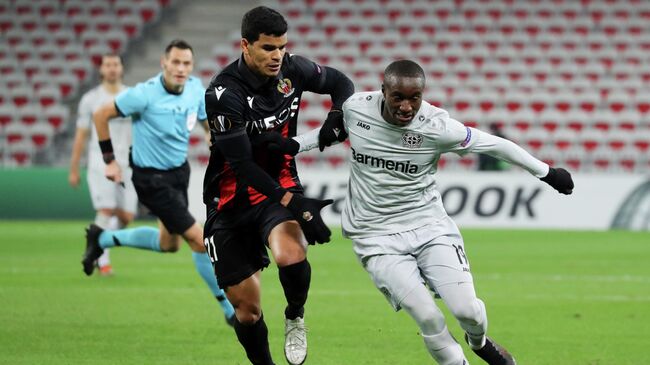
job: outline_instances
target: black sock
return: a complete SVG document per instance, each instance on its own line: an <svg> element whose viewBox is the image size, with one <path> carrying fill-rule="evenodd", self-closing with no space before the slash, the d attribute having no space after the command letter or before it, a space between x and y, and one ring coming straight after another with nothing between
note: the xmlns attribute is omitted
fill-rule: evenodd
<svg viewBox="0 0 650 365"><path fill-rule="evenodd" d="M304 316L304 304L306 303L311 277L311 268L309 263L306 259L298 263L279 268L279 276L288 304L285 310L285 317L288 319L293 319Z"/></svg>
<svg viewBox="0 0 650 365"><path fill-rule="evenodd" d="M268 340L268 330L262 314L259 320L250 326L246 326L242 324L235 318L234 327L238 340L242 344L251 363L255 365L274 365L271 357Z"/></svg>

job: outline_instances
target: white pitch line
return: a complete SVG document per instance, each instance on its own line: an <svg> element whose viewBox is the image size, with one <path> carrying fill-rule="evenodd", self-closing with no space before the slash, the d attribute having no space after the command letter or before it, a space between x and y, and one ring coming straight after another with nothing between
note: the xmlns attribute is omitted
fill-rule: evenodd
<svg viewBox="0 0 650 365"><path fill-rule="evenodd" d="M474 280L503 280L526 281L538 281L542 280L547 281L572 281L595 282L622 282L645 283L650 283L650 276L626 275L575 275L553 274L547 275L515 274L507 275L496 273L486 274L474 275Z"/></svg>
<svg viewBox="0 0 650 365"><path fill-rule="evenodd" d="M525 299L534 300L569 300L578 301L601 302L650 302L650 296L638 296L616 295L582 295L558 294L550 295L532 294L524 296Z"/></svg>

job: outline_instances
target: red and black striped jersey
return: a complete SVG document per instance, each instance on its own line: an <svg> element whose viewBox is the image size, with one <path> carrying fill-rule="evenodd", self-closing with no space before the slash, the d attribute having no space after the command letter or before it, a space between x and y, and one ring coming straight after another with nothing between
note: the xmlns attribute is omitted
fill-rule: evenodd
<svg viewBox="0 0 650 365"><path fill-rule="evenodd" d="M242 57L229 65L212 79L205 95L207 117L213 138L213 144L230 135L236 136L245 132L249 140L259 134L271 131L279 132L286 137L295 137L300 101L303 92L330 93L327 81L328 72L341 74L336 70L321 66L301 56L285 54L279 74L273 78L259 76L249 69ZM268 198L240 180L220 149L213 146L204 182L204 201L209 207L218 201L218 210L255 205ZM302 188L298 177L294 157L268 151L265 146L252 146L252 156L255 163L260 167L282 188L300 192Z"/></svg>

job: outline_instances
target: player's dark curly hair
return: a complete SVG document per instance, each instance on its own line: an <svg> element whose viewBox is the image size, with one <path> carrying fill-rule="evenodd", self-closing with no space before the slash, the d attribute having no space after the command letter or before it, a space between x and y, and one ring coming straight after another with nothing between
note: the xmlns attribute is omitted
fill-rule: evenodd
<svg viewBox="0 0 650 365"><path fill-rule="evenodd" d="M264 34L277 37L281 36L286 33L288 29L288 25L284 17L277 11L265 6L259 6L248 11L243 17L241 27L241 34L242 38L246 39L249 43L253 43L259 39L260 34Z"/></svg>
<svg viewBox="0 0 650 365"><path fill-rule="evenodd" d="M409 60L399 60L393 62L387 66L384 72L384 80L388 79L392 77L403 77L422 78L423 81L425 81L425 74L422 68L416 62Z"/></svg>

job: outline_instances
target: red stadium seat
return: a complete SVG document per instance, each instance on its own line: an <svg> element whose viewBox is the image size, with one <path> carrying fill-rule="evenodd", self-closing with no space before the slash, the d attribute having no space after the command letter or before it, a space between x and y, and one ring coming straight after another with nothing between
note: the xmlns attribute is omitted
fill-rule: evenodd
<svg viewBox="0 0 650 365"><path fill-rule="evenodd" d="M15 108L12 107L8 105L0 105L0 130L4 129L4 127L17 120L16 117L15 112Z"/></svg>
<svg viewBox="0 0 650 365"><path fill-rule="evenodd" d="M43 110L43 114L48 123L53 126L55 130L59 130L63 126L65 121L68 120L69 114L69 110L63 105L59 104Z"/></svg>
<svg viewBox="0 0 650 365"><path fill-rule="evenodd" d="M605 132L595 129L589 129L584 131L578 135L578 142L585 152L589 153L593 153L603 145L604 141Z"/></svg>
<svg viewBox="0 0 650 365"><path fill-rule="evenodd" d="M54 128L50 125L46 123L37 123L30 127L27 133L32 142L33 146L37 149L43 149L49 146L55 133Z"/></svg>
<svg viewBox="0 0 650 365"><path fill-rule="evenodd" d="M41 107L47 108L59 103L61 100L61 92L59 88L54 86L46 86L39 88L36 92L36 97Z"/></svg>
<svg viewBox="0 0 650 365"><path fill-rule="evenodd" d="M15 122L9 124L4 127L4 132L6 140L8 145L20 143L26 140L26 130L25 126Z"/></svg>
<svg viewBox="0 0 650 365"><path fill-rule="evenodd" d="M577 138L576 132L570 129L562 129L557 131L557 132L554 136L554 147L560 151L567 152L573 147L575 142Z"/></svg>
<svg viewBox="0 0 650 365"><path fill-rule="evenodd" d="M109 46L112 52L117 54L121 54L124 50L128 41L127 34L123 30L119 29L115 29L105 32L102 38L103 38L104 42Z"/></svg>
<svg viewBox="0 0 650 365"><path fill-rule="evenodd" d="M140 17L134 14L127 14L117 18L119 25L125 32L130 38L138 37L141 34L143 25L144 23Z"/></svg>
<svg viewBox="0 0 650 365"><path fill-rule="evenodd" d="M635 149L639 152L646 154L650 152L650 131L646 130L642 132L638 132L633 134L632 139L632 144Z"/></svg>
<svg viewBox="0 0 650 365"><path fill-rule="evenodd" d="M523 136L525 148L536 154L543 148L546 146L546 133L544 130L540 130L536 128L532 128Z"/></svg>
<svg viewBox="0 0 650 365"><path fill-rule="evenodd" d="M600 101L600 99L598 95L594 93L585 93L576 95L578 105L582 110L586 112L591 113L595 111Z"/></svg>
<svg viewBox="0 0 650 365"><path fill-rule="evenodd" d="M607 98L606 104L609 109L610 110L615 113L620 113L625 111L630 108L630 96L620 93L610 93Z"/></svg>
<svg viewBox="0 0 650 365"><path fill-rule="evenodd" d="M143 0L145 1L136 2L137 12L141 17L145 23L148 23L157 20L160 14L160 4L156 1L151 1Z"/></svg>
<svg viewBox="0 0 650 365"><path fill-rule="evenodd" d="M31 142L27 140L20 142L7 144L6 149L6 153L10 160L7 165L19 167L23 167L31 165L32 161L33 150Z"/></svg>
<svg viewBox="0 0 650 365"><path fill-rule="evenodd" d="M561 127L563 120L563 116L564 115L553 109L548 109L539 115L538 120L539 125L548 133L554 133Z"/></svg>
<svg viewBox="0 0 650 365"><path fill-rule="evenodd" d="M585 111L581 109L577 109L570 112L565 115L564 119L566 127L571 130L576 132L580 132L585 129L589 121L589 115Z"/></svg>
<svg viewBox="0 0 650 365"><path fill-rule="evenodd" d="M535 116L533 112L527 109L520 109L512 115L513 126L521 131L525 132L531 128L535 123Z"/></svg>
<svg viewBox="0 0 650 365"><path fill-rule="evenodd" d="M11 101L16 108L22 108L29 104L31 100L32 92L31 88L25 87L18 87L10 90L10 95Z"/></svg>
<svg viewBox="0 0 650 365"><path fill-rule="evenodd" d="M506 93L504 100L504 105L507 110L511 112L516 112L522 110L524 106L525 100L524 96L516 92Z"/></svg>
<svg viewBox="0 0 650 365"><path fill-rule="evenodd" d="M13 14L5 13L1 13L0 16L0 33L5 33L9 31L14 28L15 24L15 22L13 18Z"/></svg>

